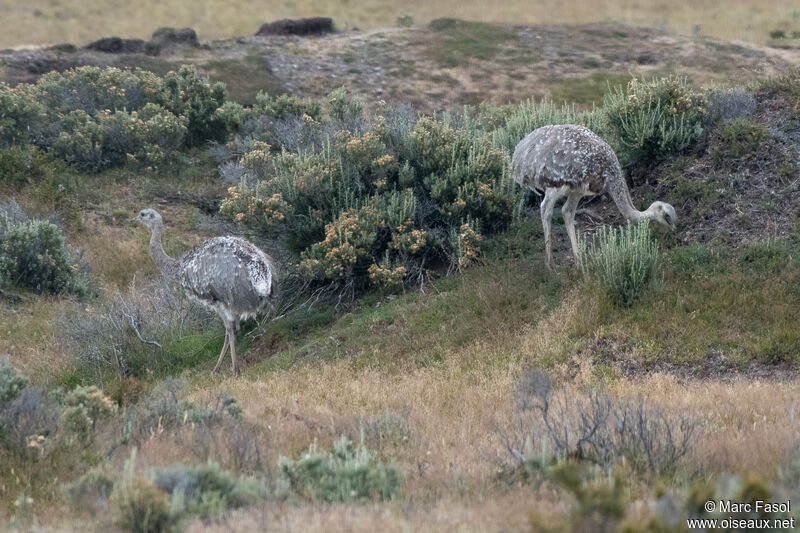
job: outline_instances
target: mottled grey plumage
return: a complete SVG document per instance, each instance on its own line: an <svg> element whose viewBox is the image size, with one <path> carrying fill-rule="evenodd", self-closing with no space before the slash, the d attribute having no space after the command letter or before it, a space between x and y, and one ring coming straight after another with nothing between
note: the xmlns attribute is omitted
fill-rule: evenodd
<svg viewBox="0 0 800 533"><path fill-rule="evenodd" d="M579 201L583 197L607 194L614 202L624 217L629 220L652 219L674 230L676 219L675 210L670 204L656 201L645 211L638 211L634 206L617 157L609 145L586 127L576 125L548 125L535 130L518 143L512 158L511 171L512 178L522 186L544 193L544 198L541 204L541 214L545 240L547 267L553 269L550 236L552 214L555 202L566 196L562 212L575 257L578 257L577 239L575 233L574 220Z"/></svg>
<svg viewBox="0 0 800 533"><path fill-rule="evenodd" d="M161 217L154 209L144 209L133 219L151 228L150 253L157 266L164 276L180 284L187 296L217 313L225 324L226 335L224 344L214 371L218 370L229 345L231 350L232 366L234 373L239 372L235 348L235 336L240 321L254 316L267 305L274 306L279 296L276 273L272 260L268 255L251 243L238 237L215 237L200 244L182 256L178 261L166 256L161 241L163 222Z"/></svg>

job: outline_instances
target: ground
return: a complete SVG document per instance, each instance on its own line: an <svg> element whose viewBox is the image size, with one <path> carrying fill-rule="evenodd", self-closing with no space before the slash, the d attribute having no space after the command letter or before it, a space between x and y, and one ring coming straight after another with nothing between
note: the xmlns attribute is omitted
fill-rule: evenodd
<svg viewBox="0 0 800 533"><path fill-rule="evenodd" d="M479 24L443 19L429 26L344 32L312 38L291 37L242 37L213 41L199 48L179 46L164 56L152 57L142 54L108 54L81 49L71 51L49 48L0 51L0 80L10 83L29 82L51 69L63 70L75 65L114 65L124 67L141 67L161 74L183 63L195 64L214 79L225 80L233 97L245 102L252 100L259 89L274 93L287 92L303 96L322 97L341 86L369 98L411 103L423 111L483 102L502 104L543 97L585 106L600 102L608 87L623 84L633 76L656 76L678 72L699 86L716 81L737 82L772 76L800 64L800 51L771 48L745 43L732 43L704 37L687 38L662 30L635 27L618 23L519 26Z"/></svg>

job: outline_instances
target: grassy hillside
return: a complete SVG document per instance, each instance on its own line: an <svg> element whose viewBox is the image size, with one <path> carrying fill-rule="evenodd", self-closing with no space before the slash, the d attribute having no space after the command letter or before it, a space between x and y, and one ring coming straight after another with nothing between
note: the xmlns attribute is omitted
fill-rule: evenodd
<svg viewBox="0 0 800 533"><path fill-rule="evenodd" d="M397 101L339 89L316 98L269 94L227 92L188 67L170 72L176 54L156 74L92 68L38 77L36 84L0 88L0 277L0 525L12 530L93 531L334 531L687 531L685 517L720 517L702 509L708 499L783 501L800 497L799 428L795 414L800 368L800 203L797 186L800 96L797 71L709 87L674 77L629 80L614 73L559 79L553 90L586 106L571 107L534 100L501 106L491 103L427 115ZM554 217L555 272L547 271L537 197L512 185L507 170L511 150L522 136L544 123L583 123L610 142L622 160L635 205L642 209L657 199L674 204L679 222L675 233L653 226L631 246L654 266L646 283L635 284L639 266L615 271L610 283L595 270L575 268L560 214ZM284 300L276 313L245 323L238 339L243 375L210 374L225 335L219 319L171 294L148 256L149 233L129 219L142 207L156 207L166 220L164 247L174 258L213 235L241 233L278 259ZM517 55L510 43L533 32L446 19L409 36L437 36L418 50L434 76ZM612 202L597 198L577 222L590 245L601 226L626 228ZM198 52L207 71L240 89L247 70L211 57L229 43ZM609 48L601 53L619 53L611 24L582 28ZM340 49L336 56L349 66L370 55ZM632 259L614 244L608 253L614 265ZM628 300L614 288L627 281L638 287ZM722 57L708 57L696 68L705 70ZM562 39L563 27L546 38Z"/></svg>
<svg viewBox="0 0 800 533"><path fill-rule="evenodd" d="M640 2L624 0L601 0L588 7L581 0L518 2L504 2L488 5L480 1L455 2L451 0L418 1L395 5L374 1L354 7L345 1L330 2L308 1L291 3L242 1L231 3L208 0L193 2L174 0L163 2L99 2L95 0L82 0L66 6L54 0L36 0L22 4L8 0L2 0L0 8L4 13L0 46L27 44L55 44L61 42L84 44L107 35L147 38L147 28L166 26L195 28L204 40L227 38L231 36L254 34L261 23L287 17L330 16L340 27L381 28L394 26L398 18L410 16L419 23L455 14L464 19L488 22L514 21L519 24L581 23L614 20L638 25L666 27L688 35L696 33L731 40L743 40L764 45L772 31L800 31L800 11L793 0L775 0L767 4L756 0L738 0L727 2L724 10L712 0L692 1L688 0ZM84 20L92 20L94 24L86 25Z"/></svg>

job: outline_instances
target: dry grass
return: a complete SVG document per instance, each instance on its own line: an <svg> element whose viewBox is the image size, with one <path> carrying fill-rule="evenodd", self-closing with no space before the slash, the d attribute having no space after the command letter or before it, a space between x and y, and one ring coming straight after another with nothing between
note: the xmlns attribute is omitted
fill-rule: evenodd
<svg viewBox="0 0 800 533"><path fill-rule="evenodd" d="M2 14L0 46L70 42L83 44L100 37L112 35L145 38L159 26L194 27L203 40L207 40L254 34L260 23L285 17L332 16L339 27L373 28L394 26L398 17L411 14L419 24L438 17L456 16L463 19L493 22L536 23L581 23L612 19L639 25L668 27L690 35L698 26L703 34L723 38L765 43L771 30L800 30L800 10L795 0L729 0L722 9L716 0L654 0L646 3L629 0L597 0L589 8L584 0L554 1L550 0L494 2L442 0L432 2L418 1L390 4L375 0L355 5L344 0L332 2L313 0L289 3L242 0L223 2L219 0L175 0L138 2L86 0L65 4L57 0L34 0L23 3L10 0L1 0L0 7Z"/></svg>

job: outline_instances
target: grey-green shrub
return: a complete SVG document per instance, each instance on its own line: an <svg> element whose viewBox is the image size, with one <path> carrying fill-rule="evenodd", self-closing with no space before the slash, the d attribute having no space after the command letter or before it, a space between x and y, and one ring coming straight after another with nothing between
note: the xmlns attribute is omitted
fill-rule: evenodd
<svg viewBox="0 0 800 533"><path fill-rule="evenodd" d="M13 221L8 215L0 213L0 285L5 284L18 286L40 292L85 294L89 292L88 277L76 255L68 246L63 231L57 226L46 220Z"/></svg>
<svg viewBox="0 0 800 533"><path fill-rule="evenodd" d="M0 359L0 407L17 398L22 390L28 386L28 380L9 364L7 356Z"/></svg>
<svg viewBox="0 0 800 533"><path fill-rule="evenodd" d="M76 480L63 486L61 489L62 496L65 502L73 509L77 511L90 510L93 514L105 506L114 488L115 482L113 476L104 471L97 469L93 469L83 475Z"/></svg>
<svg viewBox="0 0 800 533"><path fill-rule="evenodd" d="M240 185L230 188L220 210L223 215L282 242L292 255L297 274L306 280L355 284L359 289L367 284L400 286L406 277L418 275L429 258L437 262L459 257L450 234L467 224L476 233L475 244L480 242L480 234L501 231L510 223L519 194L507 174L507 155L491 141L483 119L466 112L464 116L422 117L415 119L385 106L369 117L340 90L330 95L334 115L316 121L311 117L300 118L291 140L276 140L282 151L264 141L280 121L263 120L264 130L247 140L238 139L230 151L244 150L239 162L243 175ZM315 137L315 143L297 141ZM338 129L343 123L354 129ZM300 146L315 146L307 151Z"/></svg>
<svg viewBox="0 0 800 533"><path fill-rule="evenodd" d="M0 83L0 148L6 148L13 145L28 145L36 139L41 132L44 124L44 109L37 97L37 92L28 85L22 85L12 88L4 83Z"/></svg>
<svg viewBox="0 0 800 533"><path fill-rule="evenodd" d="M183 65L176 71L171 71L164 77L160 86L158 98L152 101L161 105L175 115L186 117L188 132L186 141L189 146L196 146L211 141L224 139L226 135L225 123L215 115L216 110L223 105L227 97L227 91L224 83L218 82L211 84L207 77L201 76L194 66Z"/></svg>
<svg viewBox="0 0 800 533"><path fill-rule="evenodd" d="M686 79L678 76L648 80L632 79L625 89L617 86L604 96L603 114L608 136L623 166L631 165L643 161L658 160L670 154L684 149L702 134L706 100L704 96L695 92Z"/></svg>
<svg viewBox="0 0 800 533"><path fill-rule="evenodd" d="M186 512L206 518L217 516L223 511L252 505L268 493L264 482L254 477L238 476L227 470L222 469L218 463L210 461L206 464L189 467L179 464L156 470L155 484L162 490L170 494L174 494L179 491L183 493L183 499Z"/></svg>
<svg viewBox="0 0 800 533"><path fill-rule="evenodd" d="M639 299L648 289L660 287L663 281L661 262L661 254L657 243L652 239L649 223L645 220L635 224L629 223L619 228L601 227L591 244L584 239L579 242L581 263L584 270L589 276L597 280L615 302L624 306L629 306Z"/></svg>
<svg viewBox="0 0 800 533"><path fill-rule="evenodd" d="M287 496L296 496L307 499L331 502L351 502L370 499L388 500L393 498L398 492L402 481L401 476L394 466L378 462L375 453L367 449L363 443L357 445L343 436L333 443L332 450L320 450L315 443L309 448L308 452L294 460L282 457L278 462L279 478L279 490Z"/></svg>

